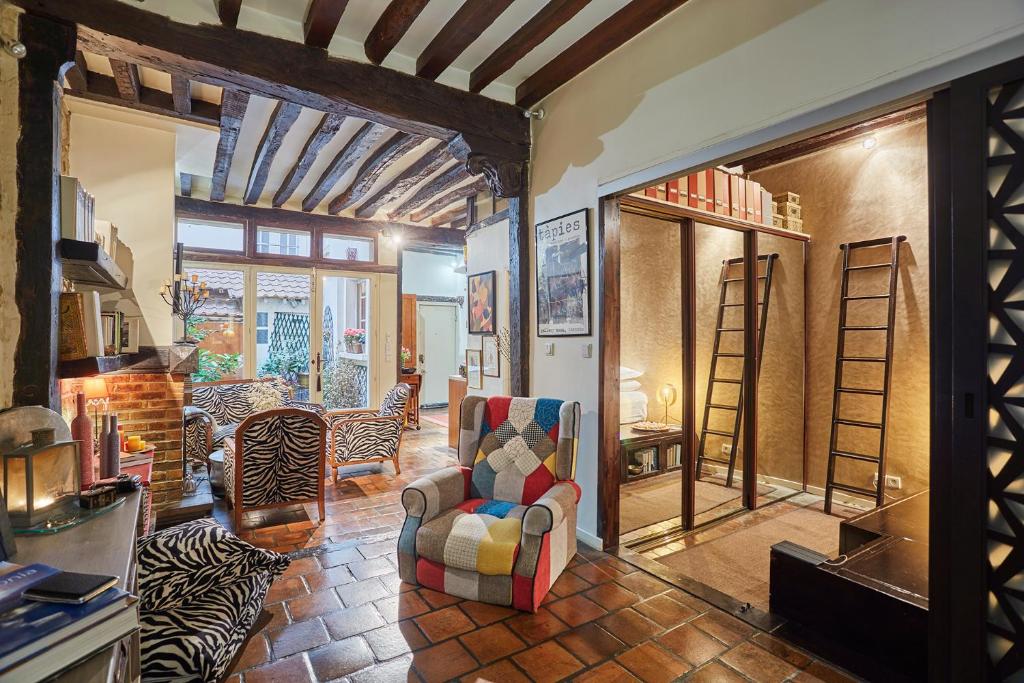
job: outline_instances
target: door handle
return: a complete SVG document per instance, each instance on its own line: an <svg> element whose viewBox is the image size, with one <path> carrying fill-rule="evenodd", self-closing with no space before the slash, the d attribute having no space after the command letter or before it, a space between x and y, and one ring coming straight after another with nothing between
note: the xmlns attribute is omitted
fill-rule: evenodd
<svg viewBox="0 0 1024 683"><path fill-rule="evenodd" d="M316 371L316 389L317 393L322 391L321 370L322 362L321 357L321 353L317 352L315 361Z"/></svg>

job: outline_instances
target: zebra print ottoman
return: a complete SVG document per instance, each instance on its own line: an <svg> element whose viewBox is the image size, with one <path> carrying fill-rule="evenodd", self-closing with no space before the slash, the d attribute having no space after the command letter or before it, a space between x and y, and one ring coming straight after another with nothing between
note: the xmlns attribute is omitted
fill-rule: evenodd
<svg viewBox="0 0 1024 683"><path fill-rule="evenodd" d="M149 681L217 681L222 679L261 611L264 599L274 578L284 572L291 561L285 556L257 548L237 538L212 519L203 519L178 525L141 538L138 542L138 579L140 602L142 679Z"/></svg>

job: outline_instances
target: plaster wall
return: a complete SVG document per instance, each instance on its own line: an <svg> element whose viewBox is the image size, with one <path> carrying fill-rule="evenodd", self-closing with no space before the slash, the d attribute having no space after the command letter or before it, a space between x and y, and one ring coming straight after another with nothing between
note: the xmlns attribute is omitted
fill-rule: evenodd
<svg viewBox="0 0 1024 683"><path fill-rule="evenodd" d="M496 301L497 313L496 318L498 331L509 326L509 276L508 253L509 248L508 221L504 220L480 229L467 237L467 274L471 275L492 270L495 270ZM507 359L503 355L500 361L500 377L482 377L482 389L468 388L468 394L485 396L509 395L509 367ZM481 349L483 336L474 334L469 336L466 345L467 349ZM531 396L558 397L557 395L550 395L531 390Z"/></svg>
<svg viewBox="0 0 1024 683"><path fill-rule="evenodd" d="M883 102L941 85L954 73L967 73L1024 50L1024 6L1014 0L988 0L966 3L955 0L905 0L901 2L830 0L692 0L543 100L544 119L534 122L531 177L531 221L542 221L586 206L591 209L591 225L595 224L600 186L676 159L689 160L694 168L716 160L713 155L735 141L769 135L805 115L838 118L848 115L852 97ZM595 544L598 532L597 469L598 342L596 325L590 337L556 341L554 355L546 356L531 313L531 393L580 400L584 411L577 478L583 490L578 519L580 537ZM591 295L600 320L596 268ZM578 344L592 344L595 352L589 359L578 351ZM598 255L596 229L591 228L591 249ZM688 170L682 164L671 171Z"/></svg>
<svg viewBox="0 0 1024 683"><path fill-rule="evenodd" d="M465 352L467 341L467 325L465 300L467 293L467 279L465 274L455 272L453 266L460 260L454 256L405 250L402 259L402 282L403 294L414 294L420 296L463 297L463 304L458 307L456 335L457 343L456 353L460 364L465 362Z"/></svg>
<svg viewBox="0 0 1024 683"><path fill-rule="evenodd" d="M18 112L18 61L5 51L0 51L0 244L15 245L15 221L17 209L16 147L19 135ZM14 365L14 356L20 330L20 316L16 305L15 286L17 267L15 249L10 248L0 251L0 410L12 405ZM0 2L0 34L4 37L15 36L17 32L19 11L10 5Z"/></svg>

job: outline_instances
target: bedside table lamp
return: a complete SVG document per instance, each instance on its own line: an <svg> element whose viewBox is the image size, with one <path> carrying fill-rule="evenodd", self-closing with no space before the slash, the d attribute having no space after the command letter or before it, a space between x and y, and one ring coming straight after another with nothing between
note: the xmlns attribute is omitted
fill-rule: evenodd
<svg viewBox="0 0 1024 683"><path fill-rule="evenodd" d="M664 423L668 425L668 411L670 406L674 405L677 399L677 391L674 385L670 383L663 384L658 392L658 398L659 402L663 403L665 407L664 419Z"/></svg>
<svg viewBox="0 0 1024 683"><path fill-rule="evenodd" d="M98 428L99 423L98 414L99 408L102 404L105 409L109 401L109 396L106 384L103 377L90 377L83 380L83 386L82 390L85 395L86 405L94 407L94 418L93 422L94 428Z"/></svg>

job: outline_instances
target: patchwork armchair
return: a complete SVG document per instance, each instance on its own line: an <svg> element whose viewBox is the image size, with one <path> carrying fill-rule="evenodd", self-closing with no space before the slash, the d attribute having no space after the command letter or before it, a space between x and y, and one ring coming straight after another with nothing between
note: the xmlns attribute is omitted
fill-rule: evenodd
<svg viewBox="0 0 1024 683"><path fill-rule="evenodd" d="M576 552L576 511L581 492L574 479L580 420L580 404L549 399L471 396L464 399L461 409L458 455L461 466L433 472L408 486L401 496L407 515L397 544L401 580L467 599L509 606L525 611L536 611L551 586Z"/></svg>
<svg viewBox="0 0 1024 683"><path fill-rule="evenodd" d="M330 432L328 451L330 465L333 470L333 482L337 484L339 467L350 464L392 461L396 474L400 474L399 453L401 438L406 421L411 388L408 384L401 383L394 386L385 396L378 410L366 409L336 410L324 413Z"/></svg>
<svg viewBox="0 0 1024 683"><path fill-rule="evenodd" d="M232 435L243 420L267 406L258 407L253 403L258 393L252 388L261 386L271 389L281 397L276 407L297 407L323 414L324 408L318 404L293 400L290 386L281 377L269 377L253 380L234 380L194 384L192 391L192 404L184 408L184 436L185 456L188 461L208 464L208 455L223 446L224 438Z"/></svg>
<svg viewBox="0 0 1024 683"><path fill-rule="evenodd" d="M325 518L324 477L327 425L323 418L311 411L298 408L276 408L247 417L238 427L234 438L226 441L224 463L224 479L225 497L233 509L236 530L240 529L242 516L245 511L291 505L317 501L320 521Z"/></svg>

